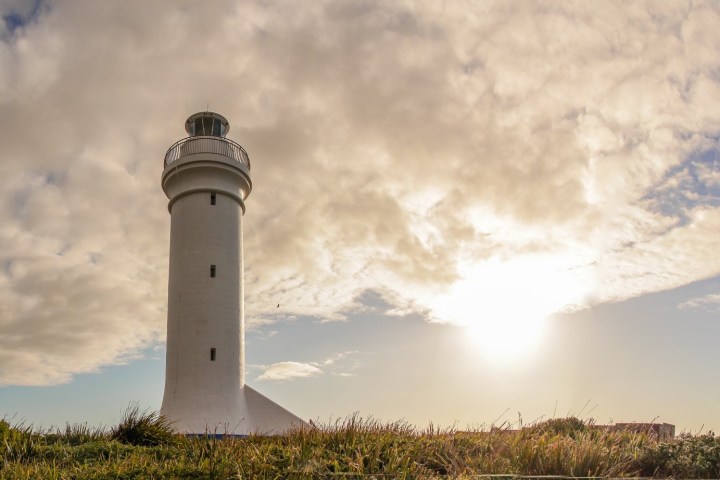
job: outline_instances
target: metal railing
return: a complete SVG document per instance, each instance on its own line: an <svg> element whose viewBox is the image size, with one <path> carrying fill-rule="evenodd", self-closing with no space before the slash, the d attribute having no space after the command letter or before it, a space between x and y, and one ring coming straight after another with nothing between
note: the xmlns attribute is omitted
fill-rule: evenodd
<svg viewBox="0 0 720 480"><path fill-rule="evenodd" d="M180 140L171 146L166 153L164 163L164 167L173 162L185 156L201 153L209 153L222 155L237 161L244 165L249 171L250 167L250 161L247 153L242 146L233 141L226 138L210 136L192 136Z"/></svg>

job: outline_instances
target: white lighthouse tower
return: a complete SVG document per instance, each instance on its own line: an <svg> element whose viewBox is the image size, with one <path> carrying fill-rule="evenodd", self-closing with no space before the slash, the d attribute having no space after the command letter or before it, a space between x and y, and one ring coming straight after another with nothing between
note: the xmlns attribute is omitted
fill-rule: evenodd
<svg viewBox="0 0 720 480"><path fill-rule="evenodd" d="M252 433L270 434L283 432L303 421L245 384L244 361L243 262L242 235L242 218L245 211L245 201L252 188L249 157L241 146L225 137L229 129L229 122L216 112L200 112L189 117L184 127L190 136L172 145L166 153L161 185L169 200L168 208L171 215L166 368L165 388L161 414L173 421L177 432L245 435Z"/></svg>

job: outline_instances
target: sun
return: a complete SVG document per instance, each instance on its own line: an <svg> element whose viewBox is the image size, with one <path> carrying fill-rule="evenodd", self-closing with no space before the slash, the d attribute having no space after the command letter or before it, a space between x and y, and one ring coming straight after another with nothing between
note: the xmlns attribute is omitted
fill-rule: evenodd
<svg viewBox="0 0 720 480"><path fill-rule="evenodd" d="M496 362L506 362L521 359L537 347L542 338L546 319L552 314L577 304L589 293L591 287L586 271L572 267L571 259L558 256L540 255L527 255L509 260L494 258L483 262L463 264L460 269L460 279L445 292L434 297L430 308L437 320L464 326L463 336L473 348L477 348L485 357Z"/></svg>
<svg viewBox="0 0 720 480"><path fill-rule="evenodd" d="M529 313L516 316L495 317L486 321L478 321L464 327L461 333L462 337L471 348L475 349L487 359L496 364L506 364L522 360L534 352L542 340L546 318Z"/></svg>

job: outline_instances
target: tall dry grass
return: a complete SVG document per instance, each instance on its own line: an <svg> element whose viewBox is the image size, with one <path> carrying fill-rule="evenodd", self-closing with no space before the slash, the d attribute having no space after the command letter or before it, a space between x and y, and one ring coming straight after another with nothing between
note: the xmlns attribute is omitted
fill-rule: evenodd
<svg viewBox="0 0 720 480"><path fill-rule="evenodd" d="M720 474L720 438L713 435L682 436L670 443L657 443L643 434L602 430L572 418L541 423L517 432L499 430L479 431L440 430L436 428L418 429L404 422L387 423L354 415L335 423L297 430L281 436L217 437L187 437L173 434L168 423L161 416L130 407L119 426L106 430L77 425L46 432L37 432L28 427L0 421L0 479L139 479L340 478L476 478L480 475L520 475L533 476L556 475L583 477L623 477L650 476L684 478L717 478Z"/></svg>

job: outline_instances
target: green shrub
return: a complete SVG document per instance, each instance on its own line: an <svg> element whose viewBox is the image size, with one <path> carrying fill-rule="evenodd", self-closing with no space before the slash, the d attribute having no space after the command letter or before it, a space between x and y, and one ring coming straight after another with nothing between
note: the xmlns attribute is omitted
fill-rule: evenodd
<svg viewBox="0 0 720 480"><path fill-rule="evenodd" d="M19 425L12 426L3 418L0 422L0 458L6 461L17 461L24 462L32 459L36 457L38 453L38 435L34 434L31 427Z"/></svg>
<svg viewBox="0 0 720 480"><path fill-rule="evenodd" d="M648 446L638 460L638 464L641 469L643 475L652 476L671 476L677 478L720 478L720 438L710 432L706 434L694 436L684 434L672 441L652 444Z"/></svg>
<svg viewBox="0 0 720 480"><path fill-rule="evenodd" d="M173 444L176 440L176 436L173 431L171 422L157 412L141 411L137 405L131 405L124 413L120 423L110 431L110 438L126 444L138 446L153 446L167 444Z"/></svg>
<svg viewBox="0 0 720 480"><path fill-rule="evenodd" d="M90 427L86 424L71 424L67 423L64 430L57 428L46 433L44 437L47 444L60 443L71 446L76 446L92 442L96 442L107 438L107 433L102 427Z"/></svg>
<svg viewBox="0 0 720 480"><path fill-rule="evenodd" d="M577 434L588 430L586 423L573 416L566 418L556 418L545 421L532 426L527 429L531 434L542 434L547 433L567 436L572 438L576 438Z"/></svg>

